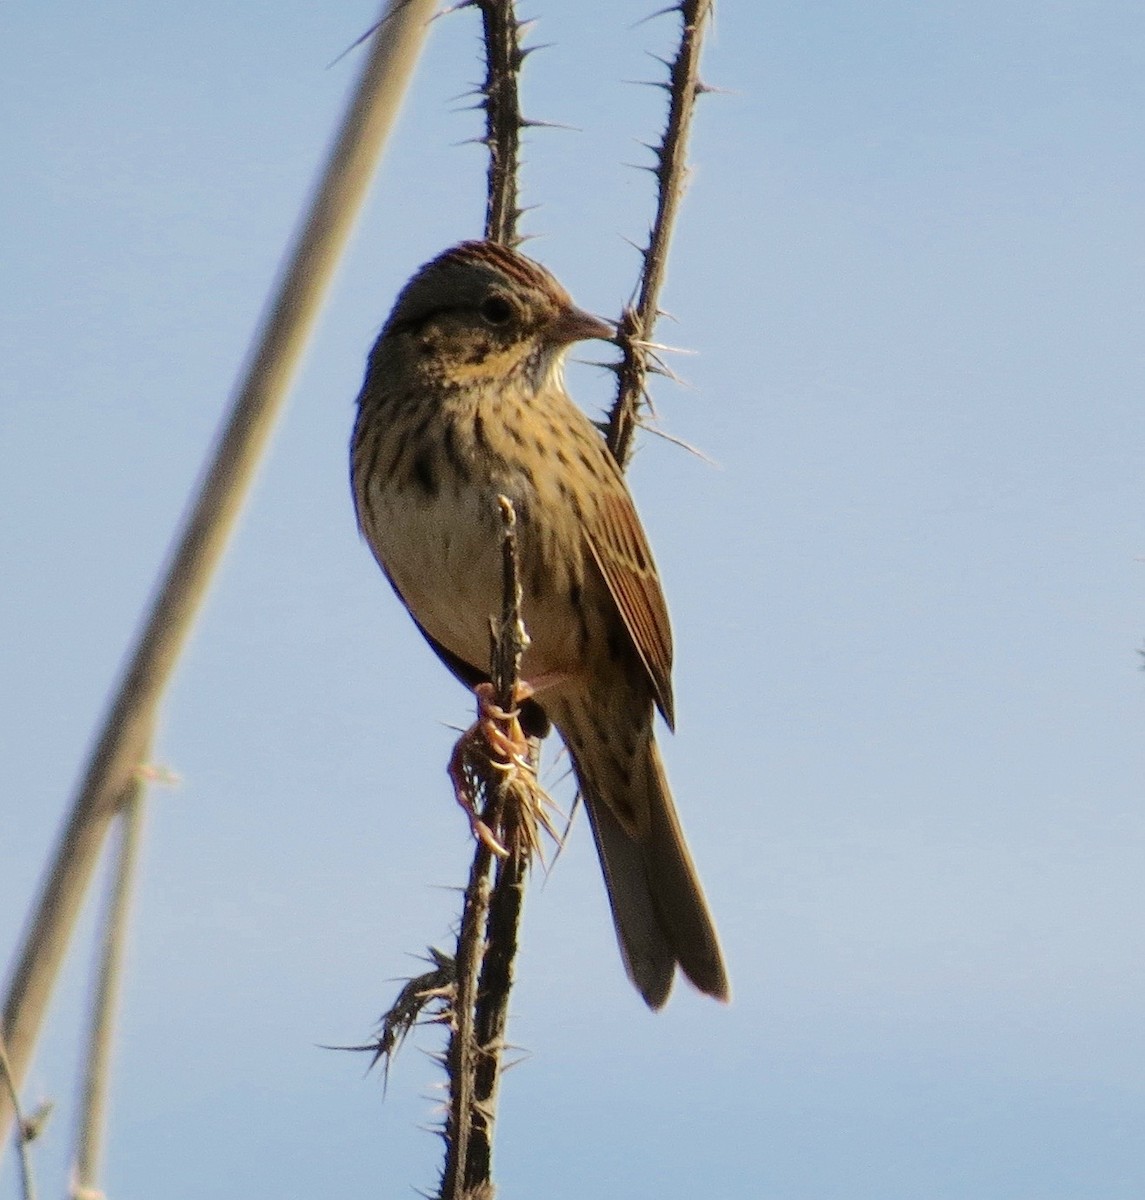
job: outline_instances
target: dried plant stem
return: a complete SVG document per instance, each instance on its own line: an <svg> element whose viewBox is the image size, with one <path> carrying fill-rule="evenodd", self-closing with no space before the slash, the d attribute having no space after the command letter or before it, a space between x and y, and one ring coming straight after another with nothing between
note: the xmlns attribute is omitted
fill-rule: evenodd
<svg viewBox="0 0 1145 1200"><path fill-rule="evenodd" d="M21 1192L21 1200L35 1200L35 1188L28 1147L28 1143L31 1139L27 1132L27 1123L21 1108L18 1087L13 1074L3 1038L0 1038L0 1079L3 1083L2 1090L16 1118L16 1134Z"/></svg>
<svg viewBox="0 0 1145 1200"><path fill-rule="evenodd" d="M73 1196L102 1195L99 1183L107 1118L110 1070L121 988L123 960L142 837L145 804L142 783L137 782L133 793L121 810L117 822L118 840L110 870L110 888L104 921L100 961L90 1024L85 1078L80 1109Z"/></svg>
<svg viewBox="0 0 1145 1200"><path fill-rule="evenodd" d="M268 310L226 424L190 514L169 561L93 751L19 954L7 993L2 1028L17 1089L28 1066L62 958L112 818L131 793L136 769L147 759L159 705L225 546L335 267L400 104L436 0L390 0L303 227ZM7 1096L0 1093L0 1145L13 1113Z"/></svg>
<svg viewBox="0 0 1145 1200"><path fill-rule="evenodd" d="M618 392L610 415L606 435L608 445L623 468L629 463L641 404L646 395L646 380L649 372L648 347L660 312L659 299L665 276L670 242L686 177L687 142L697 96L705 89L698 74L703 35L712 10L712 0L683 0L679 7L682 23L681 40L676 58L669 66L669 115L661 144L652 148L657 160L654 170L658 187L657 209L647 247L643 251L642 275L637 300L623 313L618 329L618 341L624 355L618 367Z"/></svg>

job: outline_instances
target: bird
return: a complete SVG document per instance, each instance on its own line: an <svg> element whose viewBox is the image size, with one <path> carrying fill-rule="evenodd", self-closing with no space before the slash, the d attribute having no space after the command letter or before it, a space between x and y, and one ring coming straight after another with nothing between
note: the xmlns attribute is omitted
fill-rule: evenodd
<svg viewBox="0 0 1145 1200"><path fill-rule="evenodd" d="M624 476L599 430L565 391L564 360L571 345L584 339L616 340L613 325L579 308L548 269L503 244L477 240L455 245L421 267L403 288L369 355L351 439L351 482L358 527L387 579L432 648L458 679L472 689L489 681L490 620L502 610L501 495L511 500L516 514L522 617L529 639L520 670L525 695L520 718L526 733L542 737L554 725L566 747L597 847L624 969L649 1008L660 1009L669 997L677 967L699 991L726 1002L731 992L718 934L682 829L654 735L654 709L674 729L671 628L658 571Z"/></svg>

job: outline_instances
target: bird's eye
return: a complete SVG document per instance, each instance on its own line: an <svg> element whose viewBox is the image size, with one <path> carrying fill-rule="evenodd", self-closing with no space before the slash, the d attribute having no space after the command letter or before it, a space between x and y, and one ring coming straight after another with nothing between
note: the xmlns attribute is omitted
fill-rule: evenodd
<svg viewBox="0 0 1145 1200"><path fill-rule="evenodd" d="M513 305L504 297L497 295L491 295L480 304L479 312L482 318L492 326L502 326L509 322L514 314Z"/></svg>

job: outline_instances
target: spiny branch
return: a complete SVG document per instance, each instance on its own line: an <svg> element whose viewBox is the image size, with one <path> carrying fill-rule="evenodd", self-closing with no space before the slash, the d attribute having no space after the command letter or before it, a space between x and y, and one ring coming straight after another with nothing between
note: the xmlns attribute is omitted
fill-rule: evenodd
<svg viewBox="0 0 1145 1200"><path fill-rule="evenodd" d="M508 771L488 758L474 766L473 789L485 797L481 820L509 850L498 862L492 890L488 878L492 857L487 841L478 836L466 892L457 952L458 975L453 1028L447 1059L451 1086L441 1200L464 1200L492 1194L492 1152L502 1053L528 863L537 840L537 824L526 815L532 805L543 811L535 776L537 746L530 750L531 765L510 762ZM482 13L487 75L482 89L489 159L485 237L510 247L518 244L520 135L525 124L519 98L520 70L526 54L521 45L522 22L518 21L512 0L472 0ZM514 714L521 661L528 639L520 614L521 596L517 555L516 513L508 497L498 497L502 526L502 614L491 643L491 678L497 706L502 713ZM505 734L521 736L515 716L509 716Z"/></svg>
<svg viewBox="0 0 1145 1200"><path fill-rule="evenodd" d="M508 851L498 862L492 890L488 878L494 854L487 839L478 836L466 893L458 940L456 996L453 1011L453 1029L446 1057L450 1080L450 1100L445 1132L446 1156L440 1200L464 1200L492 1187L492 1149L504 1037L526 873L538 836L535 815L543 803L531 763L495 762L488 753L472 754L469 776L475 792L484 798L480 821ZM492 683L497 706L505 717L496 719L507 739L521 739L515 712L520 663L529 640L520 615L521 602L515 509L507 496L497 497L502 525L502 614L491 640ZM461 742L470 746L469 734Z"/></svg>
<svg viewBox="0 0 1145 1200"><path fill-rule="evenodd" d="M647 247L642 250L643 266L637 300L626 308L619 322L617 339L623 358L616 368L618 379L617 395L608 419L606 441L622 468L630 461L641 404L645 402L650 349L654 327L660 314L659 299L665 276L670 240L686 180L686 151L696 97L707 89L700 79L699 66L704 29L711 16L712 0L683 0L676 11L681 14L682 30L678 53L668 66L669 115L660 145L651 147L657 163L653 169L658 189L657 208Z"/></svg>
<svg viewBox="0 0 1145 1200"><path fill-rule="evenodd" d="M489 156L485 238L504 245L515 246L520 240L516 227L522 211L518 205L518 180L521 130L527 123L522 115L519 96L519 71L528 52L521 47L521 35L528 23L518 21L512 0L471 0L482 14L487 75L481 89L486 117L485 141Z"/></svg>

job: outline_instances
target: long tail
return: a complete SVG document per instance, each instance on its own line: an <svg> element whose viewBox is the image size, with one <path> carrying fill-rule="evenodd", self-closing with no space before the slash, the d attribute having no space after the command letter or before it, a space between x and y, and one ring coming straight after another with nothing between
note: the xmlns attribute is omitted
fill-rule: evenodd
<svg viewBox="0 0 1145 1200"><path fill-rule="evenodd" d="M700 991L727 1002L730 990L717 933L680 824L654 739L649 737L632 770L630 788L619 810L648 814L647 829L634 836L625 828L602 792L602 782L589 778L574 752L573 759L602 865L621 953L629 976L651 1009L659 1009L669 997L676 964Z"/></svg>

